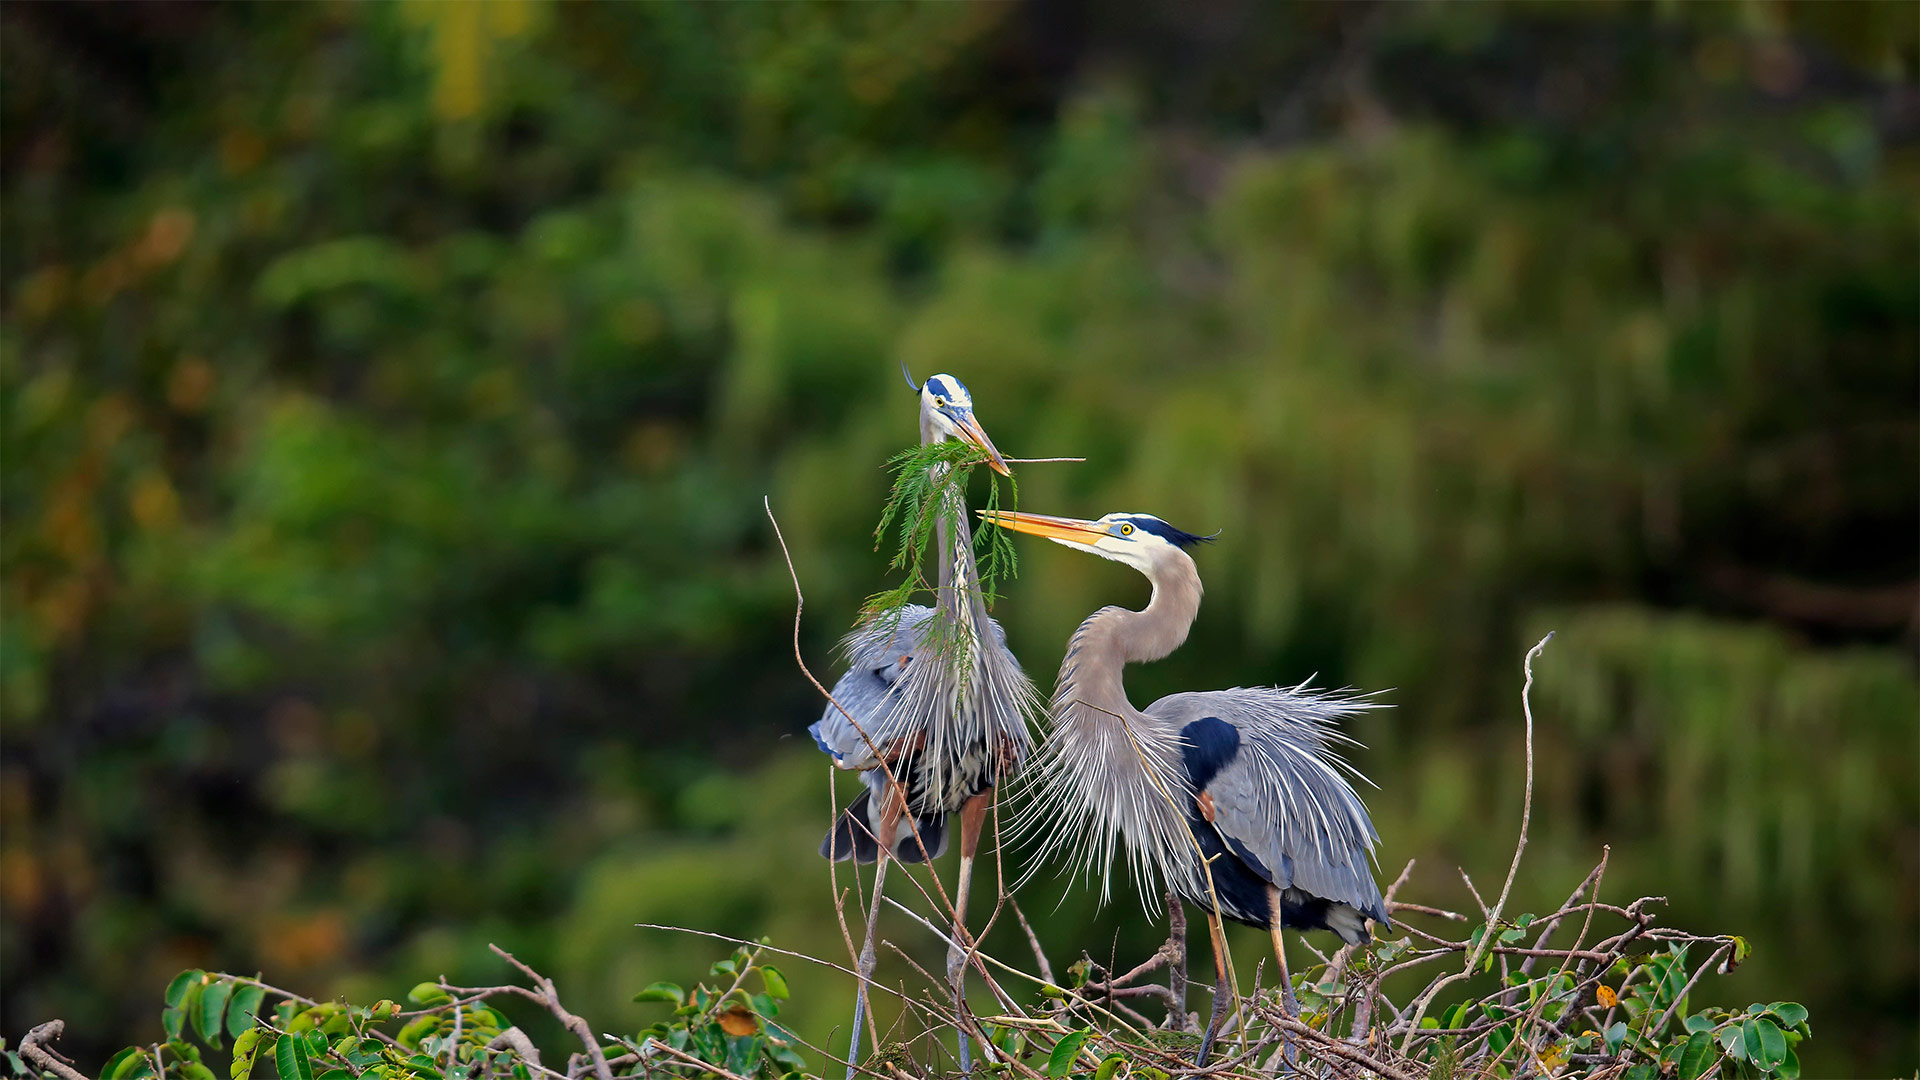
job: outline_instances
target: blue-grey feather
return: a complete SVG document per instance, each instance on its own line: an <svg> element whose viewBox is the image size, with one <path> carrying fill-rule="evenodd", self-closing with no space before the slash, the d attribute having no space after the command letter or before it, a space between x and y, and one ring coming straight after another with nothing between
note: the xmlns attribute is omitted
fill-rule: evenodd
<svg viewBox="0 0 1920 1080"><path fill-rule="evenodd" d="M1284 926L1332 929L1350 942L1366 933L1354 918L1339 915L1340 907L1390 926L1381 894L1371 872L1370 855L1378 837L1366 809L1342 773L1349 771L1332 747L1348 740L1333 725L1342 717L1367 707L1349 697L1295 688L1239 689L1171 695L1146 709L1147 714L1165 723L1181 722L1182 756L1193 795L1207 794L1212 801L1213 821L1196 827L1195 833L1218 833L1233 857L1215 862L1216 889L1226 861L1231 874L1243 869L1281 890Z"/></svg>
<svg viewBox="0 0 1920 1080"><path fill-rule="evenodd" d="M837 821L820 848L825 857L870 862L877 853L870 840L882 826L878 810L891 772L905 787L914 822L901 821L893 841L895 853L904 862L920 862L922 843L931 857L939 857L948 843L947 815L957 811L966 799L999 781L998 766L1004 751L981 746L947 748L954 761L931 762L927 750L915 746L914 732L901 730L896 721L901 701L897 688L907 673L931 654L924 640L936 609L910 604L896 620L859 627L842 643L849 667L833 687L833 699L808 731L840 768L857 770L866 789ZM994 661L1018 673L1018 664L1007 650L1005 630L989 618ZM1016 713L1009 720L1019 735L1019 745L1011 750L1017 761L1026 755L1024 720Z"/></svg>

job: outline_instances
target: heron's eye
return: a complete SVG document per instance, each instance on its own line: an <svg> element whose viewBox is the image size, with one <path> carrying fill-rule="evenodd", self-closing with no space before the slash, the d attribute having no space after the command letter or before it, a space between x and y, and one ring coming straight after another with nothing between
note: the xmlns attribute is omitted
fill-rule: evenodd
<svg viewBox="0 0 1920 1080"><path fill-rule="evenodd" d="M1123 536L1131 536L1135 531L1135 526L1130 523L1122 523L1120 527L1120 534Z"/></svg>
<svg viewBox="0 0 1920 1080"><path fill-rule="evenodd" d="M934 404L938 407L945 408L948 403L947 399L943 396L936 396L934 399Z"/></svg>

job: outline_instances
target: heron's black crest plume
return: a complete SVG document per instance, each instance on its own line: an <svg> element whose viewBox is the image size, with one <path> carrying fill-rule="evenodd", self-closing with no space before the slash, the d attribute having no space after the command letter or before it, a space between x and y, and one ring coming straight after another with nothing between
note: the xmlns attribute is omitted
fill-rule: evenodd
<svg viewBox="0 0 1920 1080"><path fill-rule="evenodd" d="M1135 515L1128 518L1136 527L1159 536L1170 543L1183 549L1194 547L1202 543L1212 542L1218 536L1203 536L1183 531L1158 518L1147 515Z"/></svg>

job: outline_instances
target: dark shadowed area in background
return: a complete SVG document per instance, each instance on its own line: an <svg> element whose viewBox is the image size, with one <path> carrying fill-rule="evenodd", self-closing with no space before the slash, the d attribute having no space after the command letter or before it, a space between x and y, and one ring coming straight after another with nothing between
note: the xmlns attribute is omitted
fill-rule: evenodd
<svg viewBox="0 0 1920 1080"><path fill-rule="evenodd" d="M1720 985L1729 999L1805 1001L1817 1036L1800 1049L1808 1077L1906 1072L1920 1054L1915 582L1920 576L1920 238L1916 8L1902 4L555 5L7 4L0 14L1 451L0 1035L58 1015L82 1064L158 1032L158 992L183 965L254 971L312 995L398 996L419 978L498 981L495 941L557 978L576 1011L638 1027L637 988L703 971L713 947L632 925L674 922L842 956L817 843L829 817L825 762L800 733L819 705L791 661L792 588L760 508L770 493L808 593L803 649L822 675L861 598L890 584L872 540L889 455L918 437L898 364L966 379L988 432L1006 453L1089 458L1020 468L1020 506L1053 514L1145 511L1220 540L1198 556L1208 595L1187 648L1130 676L1133 697L1254 682L1390 687L1391 709L1357 723L1387 877L1420 858L1403 898L1465 909L1458 864L1483 883L1505 871L1519 814L1519 656L1548 628L1560 632L1539 666L1540 786L1516 910L1550 911L1611 844L1608 894L1670 896L1666 920L1747 937L1754 957ZM1100 604L1144 602L1136 574L1030 543L996 614L1043 689L1073 625ZM1145 955L1163 933L1133 907L1045 877L1021 895L1054 955ZM824 1038L852 1001L846 980L797 971L793 1023ZM933 959L940 944L901 919L894 940Z"/></svg>

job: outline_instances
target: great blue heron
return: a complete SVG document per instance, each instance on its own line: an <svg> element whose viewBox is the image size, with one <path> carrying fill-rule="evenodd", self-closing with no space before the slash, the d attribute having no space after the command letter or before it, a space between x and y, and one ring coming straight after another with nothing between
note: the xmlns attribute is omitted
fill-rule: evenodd
<svg viewBox="0 0 1920 1080"><path fill-rule="evenodd" d="M1387 913L1369 861L1378 836L1347 775L1359 776L1334 750L1353 741L1338 731L1337 721L1373 706L1353 693L1266 687L1173 694L1139 711L1128 702L1122 682L1123 665L1162 659L1186 641L1204 590L1189 550L1204 540L1148 514L1115 513L1090 521L1006 512L982 515L994 524L1124 563L1145 574L1153 589L1145 610L1106 606L1082 622L1070 639L1053 699L1051 723L1033 770L1038 795L1033 810L1046 825L1049 847L1067 851L1108 882L1119 845L1143 881L1158 878L1177 896L1208 911L1216 968L1214 1007L1197 1059L1204 1066L1228 996L1222 916L1271 931L1286 1011L1296 1013L1280 929L1330 929L1349 945L1370 941L1369 919L1388 925Z"/></svg>
<svg viewBox="0 0 1920 1080"><path fill-rule="evenodd" d="M980 835L996 784L1018 772L1033 747L1026 719L1040 711L1039 696L1006 645L1004 631L985 613L963 492L954 487L934 518L938 576L935 608L911 605L897 618L866 622L843 645L850 665L832 691L842 710L831 704L809 731L838 767L859 770L864 789L824 838L820 853L833 860L879 861L858 970L859 981L849 1060L858 1060L867 981L874 967L874 927L889 857L910 864L943 854L949 842L949 817L959 817L960 863L954 898L955 926L946 962L956 1008L963 1008L967 897ZM970 391L954 376L938 373L918 387L922 444L960 438L984 451L989 466L1005 476L1010 470L974 416ZM965 1033L958 1040L961 1069L971 1068Z"/></svg>

